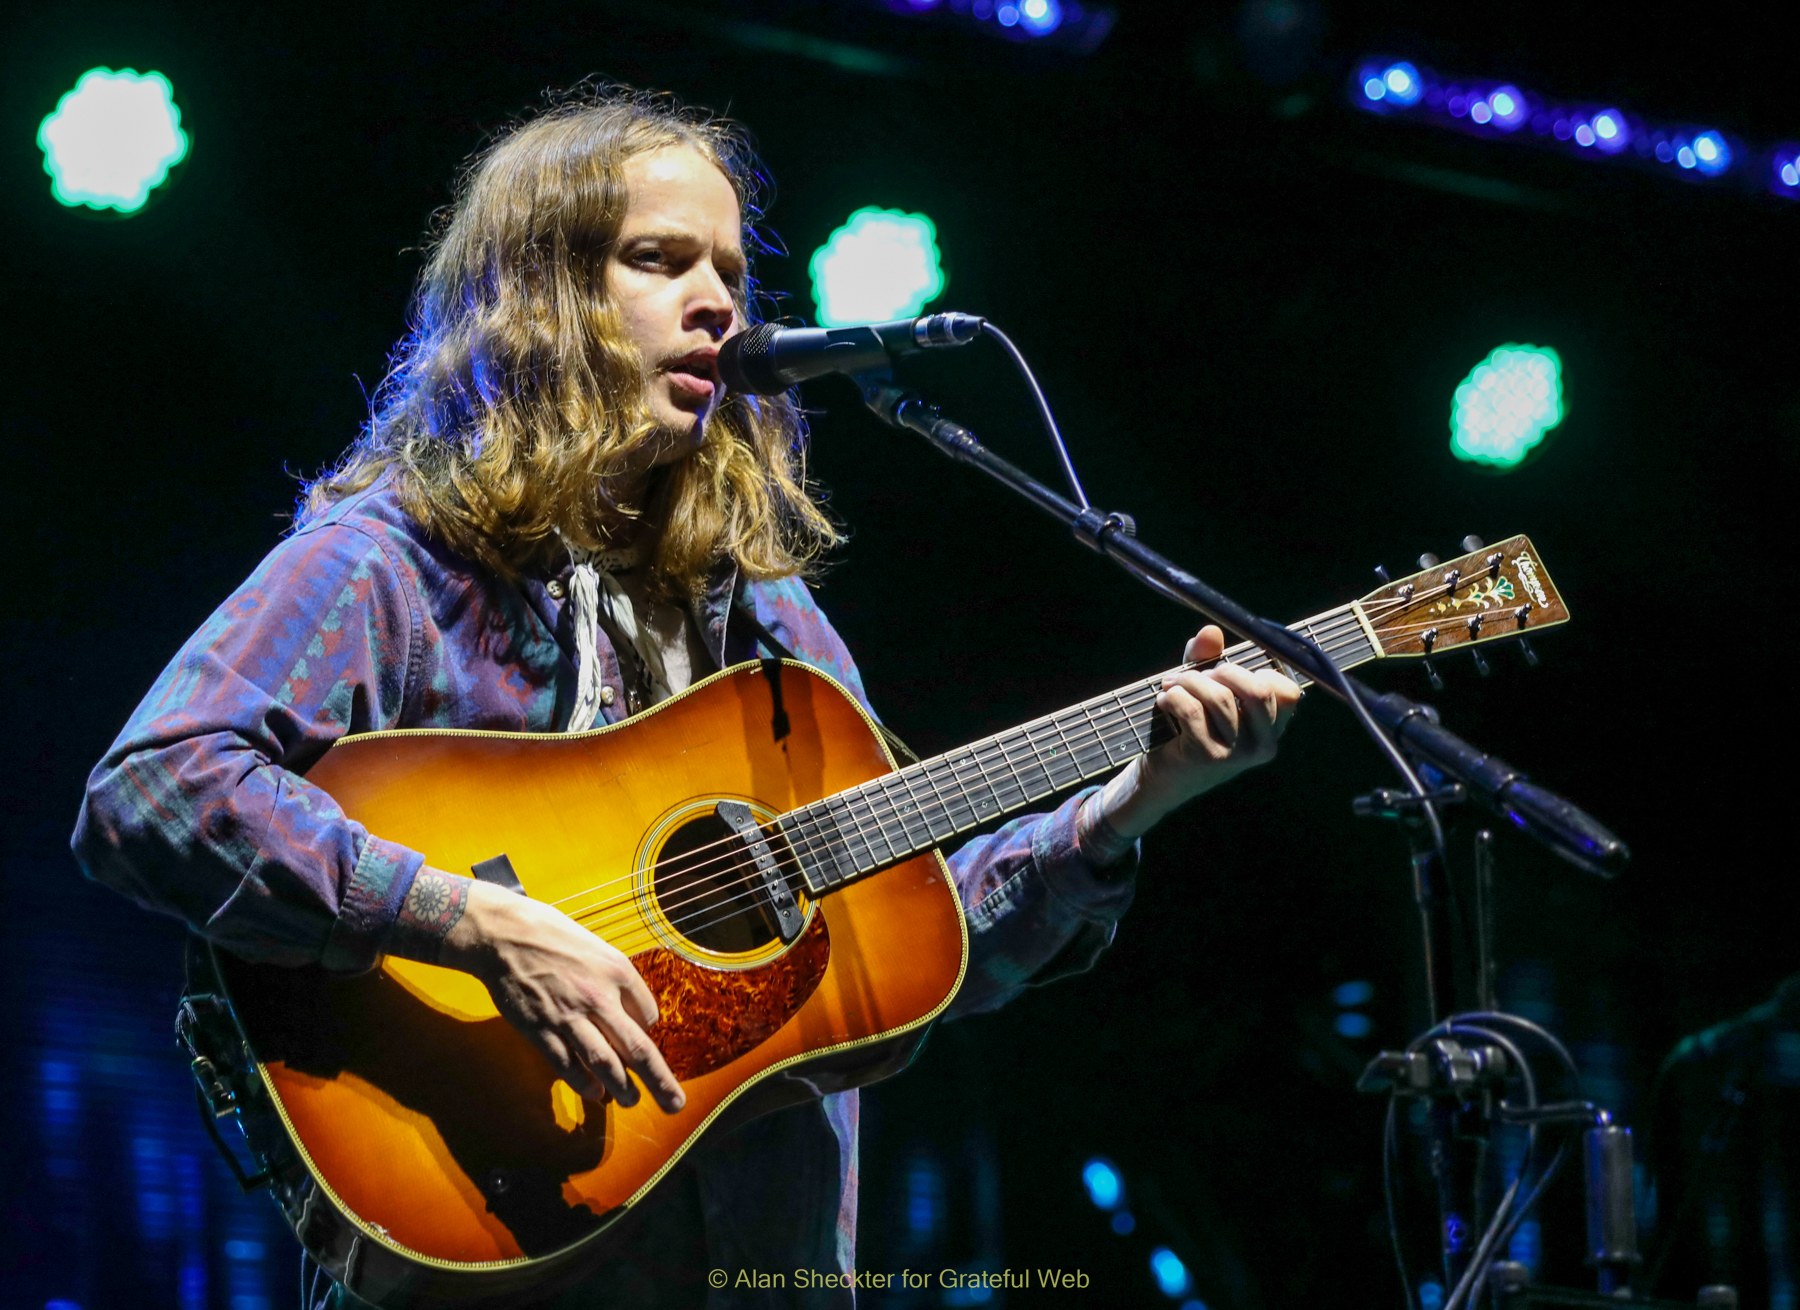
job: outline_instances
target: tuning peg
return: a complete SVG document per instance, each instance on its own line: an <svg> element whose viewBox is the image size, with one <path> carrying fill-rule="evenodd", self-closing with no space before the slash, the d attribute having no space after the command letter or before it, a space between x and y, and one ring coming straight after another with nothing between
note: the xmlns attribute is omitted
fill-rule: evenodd
<svg viewBox="0 0 1800 1310"><path fill-rule="evenodd" d="M1428 658L1421 661L1430 684L1434 690L1440 691L1444 690L1444 683L1432 660Z"/></svg>
<svg viewBox="0 0 1800 1310"><path fill-rule="evenodd" d="M1518 645L1527 665L1534 668L1538 666L1540 661L1528 639L1521 636L1518 640Z"/></svg>
<svg viewBox="0 0 1800 1310"><path fill-rule="evenodd" d="M1485 678L1491 674L1491 668L1479 648L1471 648L1470 652L1478 675Z"/></svg>
<svg viewBox="0 0 1800 1310"><path fill-rule="evenodd" d="M1461 548L1464 553L1472 553L1483 549L1485 543L1482 538L1471 533L1462 539Z"/></svg>
<svg viewBox="0 0 1800 1310"><path fill-rule="evenodd" d="M1418 565L1420 569L1430 569L1436 567L1440 562L1439 557L1432 553L1427 552L1422 554L1418 558Z"/></svg>
<svg viewBox="0 0 1800 1310"><path fill-rule="evenodd" d="M1390 576L1384 566L1378 565L1374 567L1374 572L1383 584L1387 584L1391 582Z"/></svg>

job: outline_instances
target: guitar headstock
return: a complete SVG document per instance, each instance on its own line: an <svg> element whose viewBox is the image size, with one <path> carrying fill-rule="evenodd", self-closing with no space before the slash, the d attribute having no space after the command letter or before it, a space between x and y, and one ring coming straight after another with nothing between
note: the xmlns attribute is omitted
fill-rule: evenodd
<svg viewBox="0 0 1800 1310"><path fill-rule="evenodd" d="M1371 592L1358 603L1383 656L1426 658L1466 646L1528 637L1536 631L1569 621L1569 612L1527 536L1518 535L1434 565Z"/></svg>

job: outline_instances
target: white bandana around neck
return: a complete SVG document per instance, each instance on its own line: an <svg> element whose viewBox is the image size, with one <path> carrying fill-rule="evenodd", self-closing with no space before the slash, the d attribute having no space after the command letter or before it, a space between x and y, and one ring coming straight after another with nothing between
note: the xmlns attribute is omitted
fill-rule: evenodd
<svg viewBox="0 0 1800 1310"><path fill-rule="evenodd" d="M576 699L566 732L584 732L592 727L600 710L602 685L598 646L599 610L603 604L615 630L630 643L649 679L651 694L659 700L672 695L660 648L641 632L633 604L614 574L639 566L644 556L641 546L593 552L569 545L573 567L570 590L576 608L573 623L577 654L577 678Z"/></svg>

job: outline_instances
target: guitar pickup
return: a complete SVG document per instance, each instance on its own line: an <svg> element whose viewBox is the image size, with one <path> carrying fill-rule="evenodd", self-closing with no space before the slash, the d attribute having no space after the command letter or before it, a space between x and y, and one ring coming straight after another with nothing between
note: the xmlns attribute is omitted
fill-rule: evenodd
<svg viewBox="0 0 1800 1310"><path fill-rule="evenodd" d="M763 891L763 907L773 915L776 929L784 943L792 943L799 935L803 926L801 913L790 886L781 874L767 835L756 821L749 807L741 802L727 800L717 803L715 813L743 843L753 859L756 871L755 880Z"/></svg>

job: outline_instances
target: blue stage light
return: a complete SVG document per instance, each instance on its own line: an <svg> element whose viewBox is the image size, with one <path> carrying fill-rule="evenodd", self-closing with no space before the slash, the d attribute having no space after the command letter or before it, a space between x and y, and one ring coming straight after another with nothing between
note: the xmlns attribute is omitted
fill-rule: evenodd
<svg viewBox="0 0 1800 1310"><path fill-rule="evenodd" d="M1423 94L1423 87L1417 67L1407 62L1399 62L1389 66L1382 75L1385 99L1399 106L1406 107L1417 103Z"/></svg>
<svg viewBox="0 0 1800 1310"><path fill-rule="evenodd" d="M1585 147L1593 146L1597 139L1595 131L1589 123L1581 122L1575 126L1573 136L1578 146Z"/></svg>
<svg viewBox="0 0 1800 1310"><path fill-rule="evenodd" d="M1113 1210L1122 1203L1124 1192L1122 1178L1109 1161L1096 1156L1083 1167L1082 1178L1092 1202L1095 1206L1104 1210Z"/></svg>
<svg viewBox="0 0 1800 1310"><path fill-rule="evenodd" d="M1019 10L1014 4L1004 3L997 8L995 15L997 21L1004 27L1011 27L1018 24L1020 17Z"/></svg>
<svg viewBox="0 0 1800 1310"><path fill-rule="evenodd" d="M1469 107L1469 116L1476 124L1487 125L1493 118L1493 113L1488 101L1478 100Z"/></svg>
<svg viewBox="0 0 1800 1310"><path fill-rule="evenodd" d="M1183 1262L1168 1248L1158 1247L1151 1253L1150 1260L1151 1269L1161 1291L1171 1299L1180 1299L1186 1296L1191 1286L1190 1276Z"/></svg>
<svg viewBox="0 0 1800 1310"><path fill-rule="evenodd" d="M1333 1002L1340 1007L1347 1008L1362 1005L1371 1000L1374 994L1373 984L1363 980L1352 980L1339 985L1333 992Z"/></svg>
<svg viewBox="0 0 1800 1310"><path fill-rule="evenodd" d="M1386 92L1384 83L1379 76L1369 76L1363 82L1363 94L1369 101L1380 102L1385 96Z"/></svg>
<svg viewBox="0 0 1800 1310"><path fill-rule="evenodd" d="M1630 143L1631 135L1629 124L1623 113L1615 109L1607 109L1595 115L1592 121L1592 129L1597 147L1605 153L1616 153Z"/></svg>
<svg viewBox="0 0 1800 1310"><path fill-rule="evenodd" d="M1056 30L1063 22L1063 11L1059 0L1025 0L1018 7L1020 25L1034 36L1048 35Z"/></svg>
<svg viewBox="0 0 1800 1310"><path fill-rule="evenodd" d="M1497 88L1489 95L1487 103L1492 114L1494 126L1510 132L1525 123L1527 109L1525 97L1518 89L1509 85Z"/></svg>
<svg viewBox="0 0 1800 1310"><path fill-rule="evenodd" d="M1135 1230L1136 1224L1135 1218L1129 1211L1119 1210L1113 1214L1110 1226L1115 1233L1122 1236L1128 1235Z"/></svg>
<svg viewBox="0 0 1800 1310"><path fill-rule="evenodd" d="M1443 1286L1434 1280L1422 1282L1418 1289L1418 1299L1421 1310L1441 1310L1445 1295Z"/></svg>
<svg viewBox="0 0 1800 1310"><path fill-rule="evenodd" d="M1682 141L1675 150L1675 161L1682 169L1691 170L1696 167L1697 159L1694 151L1688 143Z"/></svg>
<svg viewBox="0 0 1800 1310"><path fill-rule="evenodd" d="M1779 193L1792 196L1800 195L1800 147L1785 145L1776 148L1771 159L1771 187Z"/></svg>
<svg viewBox="0 0 1800 1310"><path fill-rule="evenodd" d="M1718 176L1731 168L1732 152L1724 138L1717 132L1709 131L1696 136L1692 144L1692 150L1697 170L1709 176Z"/></svg>
<svg viewBox="0 0 1800 1310"><path fill-rule="evenodd" d="M1335 1017L1333 1027L1337 1034L1348 1039L1359 1039L1368 1036L1372 1029L1372 1022L1367 1015L1357 1011L1344 1011Z"/></svg>

